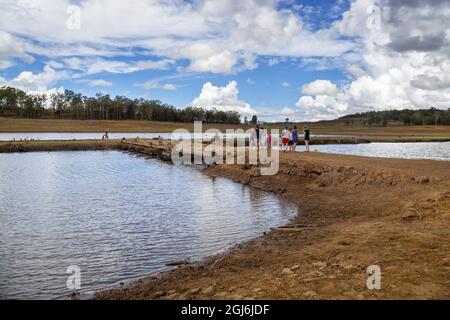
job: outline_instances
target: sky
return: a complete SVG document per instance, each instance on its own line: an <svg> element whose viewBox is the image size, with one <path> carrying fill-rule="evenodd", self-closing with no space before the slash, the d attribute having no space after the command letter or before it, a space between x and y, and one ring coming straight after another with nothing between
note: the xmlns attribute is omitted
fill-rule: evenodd
<svg viewBox="0 0 450 320"><path fill-rule="evenodd" d="M113 96L123 95L133 98L157 99L180 108L191 106L239 111L243 117L257 115L261 121L278 121L287 118L293 121L312 121L332 119L351 113L378 110L434 107L444 109L450 108L450 1L446 0L245 0L58 0L0 0L0 86L14 86L32 94L43 93L49 94L68 89L90 96L100 92Z"/></svg>

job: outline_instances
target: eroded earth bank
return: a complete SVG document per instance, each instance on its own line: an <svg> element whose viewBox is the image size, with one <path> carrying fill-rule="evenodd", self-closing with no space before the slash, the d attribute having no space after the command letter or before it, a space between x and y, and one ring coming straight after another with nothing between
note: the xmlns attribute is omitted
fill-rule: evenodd
<svg viewBox="0 0 450 320"><path fill-rule="evenodd" d="M204 170L207 175L224 177L289 198L300 207L299 215L287 228L278 228L252 241L238 246L225 254L208 258L201 262L182 266L156 276L140 280L131 287L98 293L96 299L366 299L371 298L450 299L450 162L440 161L369 158L312 153L308 154L281 154L280 173L275 176L260 176L258 167L241 165L216 165ZM367 285L367 267L377 265L382 269L381 290L368 290Z"/></svg>

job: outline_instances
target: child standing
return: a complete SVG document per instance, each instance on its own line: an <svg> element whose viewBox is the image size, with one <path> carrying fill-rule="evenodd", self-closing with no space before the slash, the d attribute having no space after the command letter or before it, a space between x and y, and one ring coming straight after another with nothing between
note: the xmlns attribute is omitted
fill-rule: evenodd
<svg viewBox="0 0 450 320"><path fill-rule="evenodd" d="M287 152L288 150L290 138L290 133L287 126L281 133L282 143L282 150L283 152Z"/></svg>

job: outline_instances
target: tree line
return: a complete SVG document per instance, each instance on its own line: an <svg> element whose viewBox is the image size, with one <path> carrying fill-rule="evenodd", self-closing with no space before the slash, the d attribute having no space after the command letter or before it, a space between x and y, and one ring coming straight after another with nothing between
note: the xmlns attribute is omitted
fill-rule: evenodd
<svg viewBox="0 0 450 320"><path fill-rule="evenodd" d="M141 120L171 122L182 122L187 123L197 121L202 121L206 123L217 123L240 124L240 116L239 112L204 109L199 107L190 107L179 109L158 100L133 99L123 96L117 96L112 98L107 94L98 93L93 97L88 97L76 92L69 90L48 95L42 94L28 94L22 90L10 87L0 87L0 117L6 117L40 119L61 119L84 120Z"/></svg>
<svg viewBox="0 0 450 320"><path fill-rule="evenodd" d="M342 117L346 124L352 123L354 119L364 119L364 122L371 126L375 125L380 126L386 126L390 123L395 123L407 126L414 125L450 125L450 108L446 110L442 110L434 108L424 109L413 110L407 109L401 110L373 111L354 114Z"/></svg>

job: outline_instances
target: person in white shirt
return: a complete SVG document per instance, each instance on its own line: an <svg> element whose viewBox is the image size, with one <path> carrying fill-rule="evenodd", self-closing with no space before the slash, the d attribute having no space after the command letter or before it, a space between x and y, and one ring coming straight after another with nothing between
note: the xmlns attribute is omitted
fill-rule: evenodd
<svg viewBox="0 0 450 320"><path fill-rule="evenodd" d="M285 127L281 134L282 142L282 150L283 152L287 152L289 147L290 136L291 134L287 127Z"/></svg>

